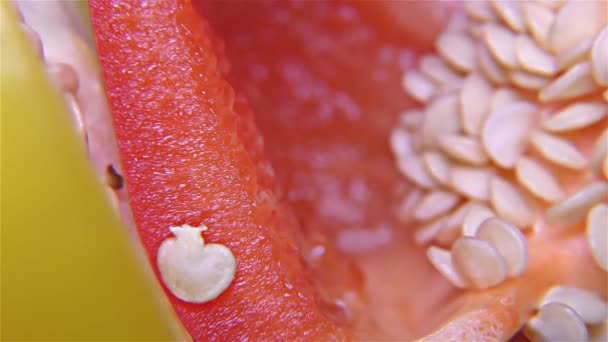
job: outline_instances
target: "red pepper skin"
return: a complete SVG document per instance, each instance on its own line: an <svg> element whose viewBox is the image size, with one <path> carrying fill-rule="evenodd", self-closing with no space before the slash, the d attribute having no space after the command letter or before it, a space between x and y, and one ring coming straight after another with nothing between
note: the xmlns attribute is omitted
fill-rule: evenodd
<svg viewBox="0 0 608 342"><path fill-rule="evenodd" d="M203 234L207 243L222 243L232 250L237 262L235 279L229 288L215 300L204 304L190 304L179 300L164 288L178 316L189 333L196 341L225 340L285 341L304 340L324 341L346 339L345 333L319 311L315 302L314 292L305 279L295 240L298 229L295 222L279 201L272 171L263 157L261 139L253 123L253 115L246 102L235 92L225 79L228 67L219 41L214 38L208 25L186 0L126 1L91 0L89 5L108 97L110 103L132 209L138 231L157 278L156 253L163 240L170 236L168 227L188 224L195 226L206 224L210 229Z"/></svg>

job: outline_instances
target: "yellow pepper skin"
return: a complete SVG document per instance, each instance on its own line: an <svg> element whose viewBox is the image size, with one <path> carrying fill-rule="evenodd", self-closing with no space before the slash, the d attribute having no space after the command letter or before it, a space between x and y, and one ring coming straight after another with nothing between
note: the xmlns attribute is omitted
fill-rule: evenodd
<svg viewBox="0 0 608 342"><path fill-rule="evenodd" d="M1 119L1 239L1 324L0 341L31 340L159 341L173 340L175 335L170 326L171 314L162 307L149 278L137 257L134 245L112 210L77 138L66 107L48 81L42 64L19 27L17 13L10 3L4 0L0 3L1 71L0 115Z"/></svg>

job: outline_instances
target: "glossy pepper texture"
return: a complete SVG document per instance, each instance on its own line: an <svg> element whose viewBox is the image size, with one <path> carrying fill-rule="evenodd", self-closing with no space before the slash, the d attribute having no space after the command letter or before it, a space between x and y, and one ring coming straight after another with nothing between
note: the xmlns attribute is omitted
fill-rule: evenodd
<svg viewBox="0 0 608 342"><path fill-rule="evenodd" d="M319 312L314 294L304 277L295 242L296 225L277 199L271 167L261 155L262 144L247 104L224 79L228 68L220 43L187 0L149 1L143 7L136 1L91 1L90 7L98 50L103 70L135 222L151 263L155 265L157 251L163 240L170 236L169 227L187 224L194 226L206 225L209 229L203 234L207 243L222 243L230 248L236 258L237 268L234 283L216 299L204 304L190 304L177 299L166 289L167 294L185 328L195 340L227 339L288 340L303 338L310 340L344 339L344 333Z"/></svg>

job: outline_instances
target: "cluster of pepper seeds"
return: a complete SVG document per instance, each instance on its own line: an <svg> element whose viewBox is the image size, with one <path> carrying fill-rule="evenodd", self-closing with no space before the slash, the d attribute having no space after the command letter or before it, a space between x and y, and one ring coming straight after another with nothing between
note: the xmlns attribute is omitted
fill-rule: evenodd
<svg viewBox="0 0 608 342"><path fill-rule="evenodd" d="M549 229L568 231L585 230L589 248L598 266L608 271L608 29L608 4L605 0L579 1L510 1L502 0L482 1L466 1L464 11L456 15L436 41L437 54L427 55L421 59L418 70L407 71L403 79L403 87L408 94L422 104L422 108L406 110L391 135L390 142L400 173L417 186L403 200L399 207L399 215L417 226L414 238L418 244L437 243L426 250L430 261L455 287L481 289L494 286L525 271L528 257L527 236ZM529 321L528 336L542 337L554 323L564 324L564 316L574 330L569 336L587 337L585 323L598 324L606 321L606 303L594 296L602 308L602 320L590 322L570 306L571 302L550 301L539 304L539 314Z"/></svg>

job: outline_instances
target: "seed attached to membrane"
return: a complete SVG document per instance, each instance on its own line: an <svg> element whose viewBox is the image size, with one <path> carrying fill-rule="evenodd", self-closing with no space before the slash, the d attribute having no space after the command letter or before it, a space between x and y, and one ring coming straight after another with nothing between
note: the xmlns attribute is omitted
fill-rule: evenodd
<svg viewBox="0 0 608 342"><path fill-rule="evenodd" d="M417 225L414 237L418 244L439 243L442 247L429 246L427 256L432 265L456 287L464 289L484 289L499 285L506 279L525 274L528 262L535 265L530 270L532 277L542 277L543 268L552 258L544 256L543 251L528 254L528 237L537 249L566 237L563 241L586 234L589 251L600 267L581 265L581 273L608 271L608 131L605 127L608 114L608 1L550 0L522 1L496 0L466 0L463 11L457 14L435 43L439 54L424 56L419 72L428 80L428 88L421 83L418 89L404 88L413 98L420 98L419 93L428 93L428 102L415 110L407 126L413 147L393 148L397 163L404 174L426 194L416 210L410 210L411 222ZM548 293L538 314L533 317L525 329L525 334L534 341L583 341L594 334L587 331L601 331L606 322L606 303L600 298L559 287ZM542 285L513 282L504 286L517 288L516 294ZM562 257L565 250L550 250ZM403 165L416 165L405 171Z"/></svg>
<svg viewBox="0 0 608 342"><path fill-rule="evenodd" d="M205 226L196 228L185 225L180 227L170 227L170 231L175 235L163 241L158 251L157 258L157 264L163 281L172 294L184 301L192 303L202 303L210 301L218 297L230 284L234 278L236 267L236 262L232 253L226 246L219 244L205 244L201 232L207 230Z"/></svg>

